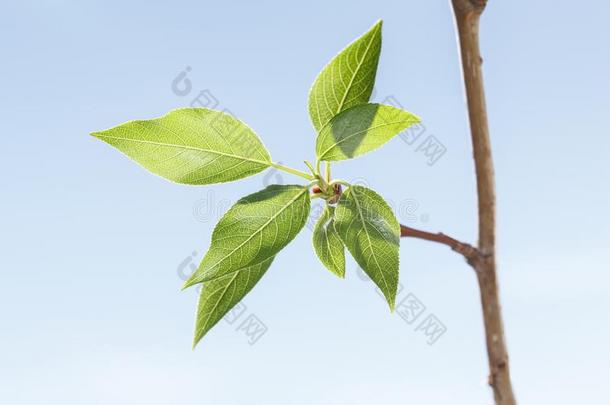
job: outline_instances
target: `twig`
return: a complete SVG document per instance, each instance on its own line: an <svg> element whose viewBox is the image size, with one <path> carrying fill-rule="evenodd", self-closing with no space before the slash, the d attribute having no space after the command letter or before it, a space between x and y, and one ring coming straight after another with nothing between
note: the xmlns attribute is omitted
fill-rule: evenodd
<svg viewBox="0 0 610 405"><path fill-rule="evenodd" d="M481 255L477 248L467 243L461 242L443 233L432 233L401 225L401 237L411 237L436 242L449 246L453 250L462 255L471 264L480 259Z"/></svg>

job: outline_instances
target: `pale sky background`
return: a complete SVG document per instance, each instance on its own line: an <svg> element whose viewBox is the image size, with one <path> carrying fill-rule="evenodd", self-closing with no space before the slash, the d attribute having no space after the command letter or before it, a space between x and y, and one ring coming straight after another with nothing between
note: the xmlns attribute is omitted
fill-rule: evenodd
<svg viewBox="0 0 610 405"><path fill-rule="evenodd" d="M300 182L297 178L265 173L237 183L205 187L177 186L150 174L87 133L137 118L152 118L189 103L206 88L220 103L257 131L275 159L302 169L302 159L313 159L314 134L306 110L307 91L319 71L333 55L382 17L384 40L374 100L391 96L424 120L426 131L446 147L446 153L431 167L421 151L397 138L374 154L334 166L338 177L366 183L392 201L400 221L431 231L443 231L471 243L476 239L476 201L472 160L453 22L448 1L160 2L25 0L0 5L1 172L0 225L0 402L4 404L201 404L232 405L491 404L481 316L474 274L460 257L445 247L416 240L401 240L401 283L427 307L423 315L411 325L389 311L371 283L360 279L350 258L346 280L338 280L321 266L310 247L311 233L307 228L280 254L265 277L243 302L247 309L235 323L220 322L193 352L191 348L196 291L180 292L179 266L195 251L195 263L206 250L214 224L230 203L273 182ZM482 21L484 71L497 177L500 281L515 392L521 404L610 403L609 292L610 277L609 154L608 118L610 110L610 7L605 1L490 1ZM417 325L428 315L434 315L448 329L432 346ZM253 346L239 324L253 314L268 330ZM172 81L188 66L191 92L183 97L172 92Z"/></svg>

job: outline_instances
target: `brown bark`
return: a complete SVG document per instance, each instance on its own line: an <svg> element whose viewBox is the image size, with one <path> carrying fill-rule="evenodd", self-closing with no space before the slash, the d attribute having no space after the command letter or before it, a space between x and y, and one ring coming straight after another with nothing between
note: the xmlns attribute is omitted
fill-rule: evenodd
<svg viewBox="0 0 610 405"><path fill-rule="evenodd" d="M458 35L468 111L477 184L479 241L476 248L441 233L435 234L417 230L401 225L401 236L414 237L444 244L463 255L475 271L479 285L485 331L489 368L489 381L497 405L516 405L510 377L508 357L500 304L496 268L496 257L495 237L496 215L494 173L481 66L482 62L479 46L479 20L488 0L452 0Z"/></svg>
<svg viewBox="0 0 610 405"><path fill-rule="evenodd" d="M473 266L476 272L480 291L485 329L489 368L490 368L489 383L493 390L495 401L497 405L511 405L516 403L510 378L508 357L499 298L496 268L495 230L496 218L494 174L481 65L482 61L479 46L479 21L487 0L452 0L458 35L470 126L477 183L479 227L479 237L478 248L481 254L481 259L474 262Z"/></svg>
<svg viewBox="0 0 610 405"><path fill-rule="evenodd" d="M453 250L463 255L468 262L472 263L478 259L480 255L478 249L467 243L461 242L443 233L432 233L401 225L401 237L411 237L436 242L449 246Z"/></svg>

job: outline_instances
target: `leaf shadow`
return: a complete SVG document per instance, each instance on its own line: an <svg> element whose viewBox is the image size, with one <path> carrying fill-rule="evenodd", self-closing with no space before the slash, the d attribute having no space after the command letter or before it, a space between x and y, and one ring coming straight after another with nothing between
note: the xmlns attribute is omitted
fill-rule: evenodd
<svg viewBox="0 0 610 405"><path fill-rule="evenodd" d="M360 107L363 105L358 105L342 112L344 118L331 121L331 134L335 142L346 157L353 158L358 148L362 142L367 132L375 118L380 105L376 105L372 108L359 108L360 114L354 114L352 109Z"/></svg>

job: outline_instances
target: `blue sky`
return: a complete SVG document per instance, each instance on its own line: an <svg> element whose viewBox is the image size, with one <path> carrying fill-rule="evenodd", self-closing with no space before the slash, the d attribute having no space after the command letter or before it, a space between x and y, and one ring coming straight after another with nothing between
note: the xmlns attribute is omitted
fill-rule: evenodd
<svg viewBox="0 0 610 405"><path fill-rule="evenodd" d="M312 157L315 137L306 110L307 91L319 71L333 55L382 17L384 39L374 101L395 100L424 119L425 131L412 145L397 137L378 152L334 166L336 176L371 186L391 201L400 221L429 231L443 231L466 241L476 241L476 201L471 151L452 16L447 1L323 2L149 2L28 0L1 5L1 129L0 270L0 400L4 403L218 404L321 405L385 403L490 404L480 307L473 273L461 258L446 248L416 240L401 240L401 297L417 297L426 309L412 324L389 312L370 281L362 280L350 258L346 280L338 280L321 266L311 249L311 231L307 228L276 260L270 270L244 302L243 311L233 323L222 321L193 353L191 347L196 291L180 292L180 271L205 253L214 224L232 202L273 182L300 182L272 171L240 182L208 187L181 187L151 175L87 133L137 118L151 118L188 104L204 90L259 134L275 159L296 167ZM482 21L482 54L497 179L500 283L516 394L521 403L601 403L608 400L605 384L610 376L608 343L610 207L607 120L610 103L609 7L606 2L527 1L490 1ZM429 315L444 324L446 331L432 346L418 325ZM447 150L432 166L417 145L432 136ZM248 319L261 321L267 331L255 342L239 327ZM184 96L172 91L172 82L187 67L191 90Z"/></svg>

